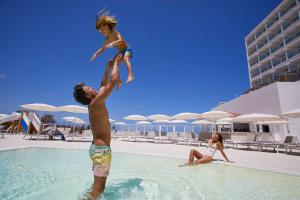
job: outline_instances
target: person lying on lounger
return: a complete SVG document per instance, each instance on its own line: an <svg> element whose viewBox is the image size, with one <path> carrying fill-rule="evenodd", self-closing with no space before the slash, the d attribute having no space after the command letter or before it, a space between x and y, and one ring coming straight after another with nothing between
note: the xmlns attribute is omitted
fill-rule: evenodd
<svg viewBox="0 0 300 200"><path fill-rule="evenodd" d="M209 140L208 145L204 152L200 152L195 149L191 149L189 156L189 160L188 163L189 165L196 164L202 164L212 162L213 160L214 155L217 150L219 150L227 162L231 162L233 161L229 161L224 151L223 139L221 135L219 134L212 134L212 138ZM194 161L194 157L195 158L197 159L195 163Z"/></svg>

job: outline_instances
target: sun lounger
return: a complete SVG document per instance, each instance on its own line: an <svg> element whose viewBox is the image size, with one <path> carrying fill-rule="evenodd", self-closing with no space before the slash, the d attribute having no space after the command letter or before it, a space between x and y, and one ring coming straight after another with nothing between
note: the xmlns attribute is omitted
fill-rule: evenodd
<svg viewBox="0 0 300 200"><path fill-rule="evenodd" d="M288 149L291 153L292 151L293 150L300 150L300 145L299 141L298 136L289 136L292 137L292 141L290 143L286 143L285 146L285 150L286 154Z"/></svg>
<svg viewBox="0 0 300 200"><path fill-rule="evenodd" d="M249 151L251 146L255 146L257 147L256 139L256 135L255 133L245 132L235 132L231 133L231 139L229 140L225 140L225 144L231 144L233 148L237 148L236 149L241 146L246 147Z"/></svg>
<svg viewBox="0 0 300 200"><path fill-rule="evenodd" d="M68 142L91 142L93 141L93 137L92 132L91 130L85 130L81 133L83 134L78 133L74 133L68 134L65 140Z"/></svg>
<svg viewBox="0 0 300 200"><path fill-rule="evenodd" d="M198 137L199 145L202 146L202 145L206 146L208 142L209 138L210 140L212 136L212 133L210 132L200 132Z"/></svg>

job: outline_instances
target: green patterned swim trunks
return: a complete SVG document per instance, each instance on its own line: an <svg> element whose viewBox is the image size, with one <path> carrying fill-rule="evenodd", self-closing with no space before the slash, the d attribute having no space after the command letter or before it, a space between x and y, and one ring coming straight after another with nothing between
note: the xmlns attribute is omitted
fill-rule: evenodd
<svg viewBox="0 0 300 200"><path fill-rule="evenodd" d="M92 144L89 150L89 154L91 159L93 163L93 166L94 176L101 177L107 177L109 173L110 166L112 157L110 147L108 146L98 145Z"/></svg>

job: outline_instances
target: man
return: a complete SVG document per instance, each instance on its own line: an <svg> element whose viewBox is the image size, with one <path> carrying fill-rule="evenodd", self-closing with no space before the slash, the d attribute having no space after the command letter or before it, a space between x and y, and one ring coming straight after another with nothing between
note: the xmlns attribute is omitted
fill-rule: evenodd
<svg viewBox="0 0 300 200"><path fill-rule="evenodd" d="M90 126L93 134L93 141L89 151L90 157L93 162L94 179L94 183L91 191L89 195L91 199L96 199L104 191L105 187L106 179L108 175L110 167L111 159L111 151L110 147L111 137L109 118L105 103L106 98L108 97L118 81L119 75L118 65L121 61L123 57L119 56L114 59L116 60L111 60L108 64L103 78L101 84L99 91L97 91L91 87L86 85L82 83L77 84L74 88L74 97L76 101L87 106L88 104ZM111 67L113 68L108 81L108 78Z"/></svg>

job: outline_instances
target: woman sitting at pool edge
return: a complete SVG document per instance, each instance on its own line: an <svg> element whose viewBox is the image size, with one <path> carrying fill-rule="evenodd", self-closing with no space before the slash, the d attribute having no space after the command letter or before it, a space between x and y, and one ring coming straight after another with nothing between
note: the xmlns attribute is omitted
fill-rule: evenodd
<svg viewBox="0 0 300 200"><path fill-rule="evenodd" d="M227 162L231 162L233 161L229 161L224 151L223 152L224 147L223 143L223 139L221 135L217 133L218 134L212 134L212 138L209 140L206 150L205 148L205 152L201 152L201 153L195 149L193 149L190 151L189 158L189 165L196 164L201 164L208 163L213 161L213 157L217 149L218 150L219 150ZM194 156L197 160L196 163L193 163L194 159Z"/></svg>

